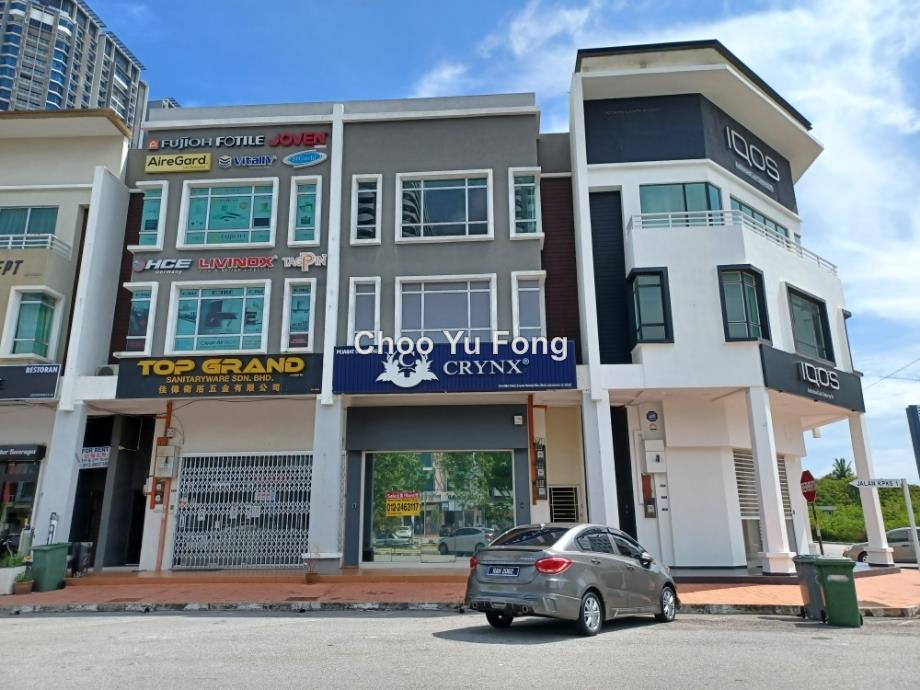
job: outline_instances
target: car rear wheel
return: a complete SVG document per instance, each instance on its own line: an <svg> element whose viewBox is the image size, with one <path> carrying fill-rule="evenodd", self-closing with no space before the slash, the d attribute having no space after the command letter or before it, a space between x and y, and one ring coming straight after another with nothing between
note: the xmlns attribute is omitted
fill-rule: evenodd
<svg viewBox="0 0 920 690"><path fill-rule="evenodd" d="M447 555L449 551L449 550L446 544L442 542L438 546L438 552L442 555Z"/></svg>
<svg viewBox="0 0 920 690"><path fill-rule="evenodd" d="M576 627L581 634L587 636L595 636L600 630L603 623L603 615L604 607L598 595L594 591L589 591L583 596L579 612L579 617L576 622Z"/></svg>
<svg viewBox="0 0 920 690"><path fill-rule="evenodd" d="M675 619L677 610L677 599L674 590L669 586L663 588L661 593L659 602L660 606L660 613L655 615L656 620L663 622L670 622Z"/></svg>
<svg viewBox="0 0 920 690"><path fill-rule="evenodd" d="M862 563L866 563L867 561L868 555L867 557L867 552L861 552L858 556L857 558L858 562Z"/></svg>
<svg viewBox="0 0 920 690"><path fill-rule="evenodd" d="M492 627L499 628L507 628L513 623L513 617L510 613L502 611L491 611L486 613L487 620Z"/></svg>

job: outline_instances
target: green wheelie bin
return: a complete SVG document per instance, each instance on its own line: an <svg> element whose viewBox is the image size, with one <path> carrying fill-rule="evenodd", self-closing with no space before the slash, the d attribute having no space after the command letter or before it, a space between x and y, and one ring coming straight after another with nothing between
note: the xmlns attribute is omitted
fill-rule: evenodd
<svg viewBox="0 0 920 690"><path fill-rule="evenodd" d="M34 580L34 591L40 592L56 590L61 587L65 579L69 543L64 542L40 546L34 546L32 550L32 576Z"/></svg>
<svg viewBox="0 0 920 690"><path fill-rule="evenodd" d="M826 622L831 625L846 627L861 627L863 620L859 610L854 575L855 562L847 558L840 558L818 557L815 563L823 596L824 609L826 613Z"/></svg>

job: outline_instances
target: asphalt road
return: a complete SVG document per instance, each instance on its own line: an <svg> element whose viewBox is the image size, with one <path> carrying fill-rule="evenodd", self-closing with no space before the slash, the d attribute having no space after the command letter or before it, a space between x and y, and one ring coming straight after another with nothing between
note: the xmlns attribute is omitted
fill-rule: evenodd
<svg viewBox="0 0 920 690"><path fill-rule="evenodd" d="M0 688L145 688L170 689L307 687L392 689L453 687L692 688L886 688L916 688L920 674L920 620L870 619L862 629L838 629L781 617L683 615L667 626L636 618L609 623L597 638L574 637L565 623L532 619L516 621L508 631L489 629L482 614L380 613L278 615L142 614L33 615L0 619Z"/></svg>

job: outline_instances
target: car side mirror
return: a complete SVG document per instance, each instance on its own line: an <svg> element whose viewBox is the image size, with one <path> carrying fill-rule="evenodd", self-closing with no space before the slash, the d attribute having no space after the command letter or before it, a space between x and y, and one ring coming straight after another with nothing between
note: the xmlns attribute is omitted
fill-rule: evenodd
<svg viewBox="0 0 920 690"><path fill-rule="evenodd" d="M641 565L646 568L650 566L654 561L653 556L649 553L644 551L640 555L638 559Z"/></svg>

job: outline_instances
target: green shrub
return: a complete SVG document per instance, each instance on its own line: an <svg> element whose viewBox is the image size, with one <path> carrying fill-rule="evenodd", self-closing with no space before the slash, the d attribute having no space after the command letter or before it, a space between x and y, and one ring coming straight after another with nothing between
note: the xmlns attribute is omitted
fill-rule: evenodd
<svg viewBox="0 0 920 690"><path fill-rule="evenodd" d="M822 535L825 540L852 543L866 541L866 534L863 512L858 489L849 485L849 479L835 479L830 475L817 479L817 506L833 506L837 508L832 512L818 511ZM879 489L878 493L885 529L889 530L909 525L902 489ZM915 515L920 506L920 486L910 485L911 499L915 508ZM814 519L809 511L809 517L815 539Z"/></svg>
<svg viewBox="0 0 920 690"><path fill-rule="evenodd" d="M24 564L24 558L17 554L8 554L0 558L0 568L10 568L19 567Z"/></svg>
<svg viewBox="0 0 920 690"><path fill-rule="evenodd" d="M16 582L33 582L33 578L28 570L18 574L15 579Z"/></svg>

